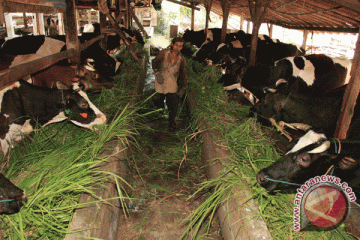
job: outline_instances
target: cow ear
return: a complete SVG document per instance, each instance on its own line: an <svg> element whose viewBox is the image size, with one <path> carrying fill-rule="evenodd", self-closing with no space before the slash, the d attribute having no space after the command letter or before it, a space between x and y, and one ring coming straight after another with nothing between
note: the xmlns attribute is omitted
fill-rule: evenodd
<svg viewBox="0 0 360 240"><path fill-rule="evenodd" d="M57 81L56 84L57 88L61 90L68 90L69 89L66 85L66 84L60 81Z"/></svg>

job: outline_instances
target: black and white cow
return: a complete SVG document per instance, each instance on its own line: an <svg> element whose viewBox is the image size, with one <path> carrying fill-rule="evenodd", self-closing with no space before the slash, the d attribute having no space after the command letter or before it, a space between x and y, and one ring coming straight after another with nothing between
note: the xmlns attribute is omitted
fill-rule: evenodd
<svg viewBox="0 0 360 240"><path fill-rule="evenodd" d="M353 120L349 129L347 139L335 139L327 136L323 133L311 130L301 137L291 145L283 156L271 165L261 170L257 175L257 180L261 187L270 192L277 190L281 190L294 188L294 184L302 185L307 181L315 177L324 175L333 164L335 168L332 176L340 178L341 182L347 183L355 194L353 201L357 197L357 202L359 202L360 190L360 135L360 119L358 118Z"/></svg>
<svg viewBox="0 0 360 240"><path fill-rule="evenodd" d="M0 172L0 214L14 214L20 211L21 208L26 200L26 198L23 191L17 187L8 179L3 175Z"/></svg>
<svg viewBox="0 0 360 240"><path fill-rule="evenodd" d="M305 130L312 128L313 129L320 130L330 136L334 133L336 126L337 119L340 113L343 98L345 91L346 85L343 86L324 95L320 96L310 96L294 93L287 94L281 92L271 93L267 93L263 99L255 104L250 110L251 115L255 115L260 122L265 125L270 125L270 119L273 119L277 122L284 122L290 127Z"/></svg>
<svg viewBox="0 0 360 240"><path fill-rule="evenodd" d="M322 54L313 54L311 55L292 57L288 57L275 62L275 66L256 66L247 68L241 81L242 86L254 94L260 99L264 96L266 91L269 90L273 92L284 83L288 86L285 88L293 92L310 95L321 95L348 83L350 78L351 61L344 58L331 58Z"/></svg>
<svg viewBox="0 0 360 240"><path fill-rule="evenodd" d="M2 150L5 155L10 147L16 142L21 140L23 136L32 132L37 123L43 126L68 119L73 123L81 127L92 129L94 125L100 125L106 123L106 117L97 107L92 104L86 94L82 89L74 87L70 90L62 82L57 82L57 89L44 88L35 86L23 80L19 80L4 88L0 92L1 101L0 110L0 141Z"/></svg>
<svg viewBox="0 0 360 240"><path fill-rule="evenodd" d="M47 37L42 35L38 35L36 36L28 36L13 38L8 40L1 46L0 51L0 58L4 55L11 55L15 56L20 55L26 55L35 54L44 57L52 54L57 53L66 49L65 40L65 36L61 35L51 37ZM115 75L115 60L110 56L96 43L94 43L89 47L85 50L81 52L81 58L83 64L87 64L88 60L91 59L94 61L93 65L98 72L109 81L113 81L111 77ZM69 65L66 59L57 63L61 65Z"/></svg>
<svg viewBox="0 0 360 240"><path fill-rule="evenodd" d="M219 28L210 28L209 30L208 28L208 33L206 37L205 34L205 29L197 31L186 29L183 35L183 40L184 38L185 42L189 42L198 47L199 49L206 39L207 40L219 44L221 39L221 29Z"/></svg>

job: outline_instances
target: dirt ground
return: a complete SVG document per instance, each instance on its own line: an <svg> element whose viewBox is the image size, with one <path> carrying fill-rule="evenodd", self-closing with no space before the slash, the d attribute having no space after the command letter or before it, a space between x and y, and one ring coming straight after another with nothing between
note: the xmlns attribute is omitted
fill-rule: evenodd
<svg viewBox="0 0 360 240"><path fill-rule="evenodd" d="M163 117L148 124L156 130L152 132L147 131L142 133L138 140L141 147L140 149L134 149L128 179L134 190L130 190L130 195L133 199L128 201L129 213L127 217L123 214L118 232L118 239L129 240L135 239L158 240L173 240L180 239L186 228L186 223L184 219L202 203L206 198L207 194L199 195L192 197L192 194L200 187L199 182L205 180L205 175L201 166L201 159L194 159L199 157L197 153L192 153L191 149L187 154L191 160L181 163L183 159L183 152L178 149L182 149L187 135L185 125L178 120L179 131L170 133L167 129L167 120ZM218 222L214 220L212 228L209 234L202 236L197 239L207 239L220 240L222 239Z"/></svg>
<svg viewBox="0 0 360 240"><path fill-rule="evenodd" d="M187 224L185 220L202 202L206 200L209 193L197 194L194 198L193 194L200 188L200 183L206 180L205 173L201 163L199 142L195 140L189 142L188 119L185 105L177 119L179 130L174 132L168 131L167 115L158 113L149 115L144 123L148 128L140 131L136 140L140 147L132 149L132 155L129 165L130 171L126 179L133 188L127 190L132 199L128 201L128 214L122 216L117 233L118 239L125 240L178 240L184 234ZM196 239L209 240L222 240L219 224L216 218L212 223L210 233L201 235ZM144 90L149 96L153 91L152 86L154 79L150 61ZM159 45L163 39L151 39ZM163 41L163 47L170 42ZM188 237L184 239L192 239Z"/></svg>

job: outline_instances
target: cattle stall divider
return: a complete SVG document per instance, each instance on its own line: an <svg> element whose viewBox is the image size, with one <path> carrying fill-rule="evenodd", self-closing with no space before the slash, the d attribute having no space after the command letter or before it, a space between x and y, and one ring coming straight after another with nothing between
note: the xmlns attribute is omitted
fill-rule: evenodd
<svg viewBox="0 0 360 240"><path fill-rule="evenodd" d="M268 240L272 239L272 238L264 220L260 215L257 204L255 202L252 198L251 192L243 187L236 187L231 191L229 191L225 194L232 197L225 197L229 200L224 201L218 209L216 214L219 220L222 234L225 240L253 240L257 239ZM227 147L222 146L219 147L215 140L221 138L219 131L213 130L205 130L202 134L203 143L201 149L201 157L205 165L206 173L208 179L214 179L220 177L226 170L226 166L224 166L220 160L227 161L225 160L232 155ZM190 116L196 109L195 92L190 90L189 99ZM202 129L211 129L206 122L202 124Z"/></svg>
<svg viewBox="0 0 360 240"><path fill-rule="evenodd" d="M66 235L64 240L79 240L88 237L100 239L113 240L117 240L117 229L120 222L120 217L123 211L118 197L119 195L116 183L110 182L105 184L105 186L95 186L94 192L96 196L102 199L112 199L105 202L89 204L82 208L77 209L69 226L69 231L73 232ZM117 175L126 180L126 176L128 171L127 160L129 157L129 150L128 146L124 146L120 140L114 140L104 144L104 155L103 155L99 157L111 156L107 162L99 166L99 170L104 170L112 172ZM137 103L139 95L142 94L145 79L141 78L142 74L139 74L136 83L130 93L132 99L123 103L124 107L128 106L133 106ZM79 204L84 204L94 202L95 200L90 194L84 193L80 198ZM148 62L148 56L144 56L141 60L143 71L146 71ZM120 182L119 184L121 188L126 187L124 183Z"/></svg>
<svg viewBox="0 0 360 240"><path fill-rule="evenodd" d="M62 60L71 58L77 55L77 51L73 48L67 50L36 59L36 60L31 61L15 66L3 71L0 71L0 75L1 79L0 89L24 77L45 69L53 65ZM105 37L106 35L102 34L84 43L79 46L80 51L79 52L84 50L91 46L95 42Z"/></svg>

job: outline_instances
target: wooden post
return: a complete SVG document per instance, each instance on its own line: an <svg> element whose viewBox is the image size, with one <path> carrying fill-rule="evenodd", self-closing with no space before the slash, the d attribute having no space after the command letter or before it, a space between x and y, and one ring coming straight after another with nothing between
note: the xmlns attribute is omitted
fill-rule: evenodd
<svg viewBox="0 0 360 240"><path fill-rule="evenodd" d="M143 33L146 39L150 38L149 37L147 33L139 20L135 14L132 7L129 7L129 12L130 14L134 19L136 23L139 28Z"/></svg>
<svg viewBox="0 0 360 240"><path fill-rule="evenodd" d="M242 17L240 17L240 30L243 30L243 26L244 22L245 19Z"/></svg>
<svg viewBox="0 0 360 240"><path fill-rule="evenodd" d="M15 37L14 24L12 20L12 13L4 13L6 26L7 33L7 37L9 38L13 38Z"/></svg>
<svg viewBox="0 0 360 240"><path fill-rule="evenodd" d="M269 37L272 38L273 30L273 24L267 24L268 27Z"/></svg>
<svg viewBox="0 0 360 240"><path fill-rule="evenodd" d="M253 23L253 27L251 41L251 47L249 61L249 66L254 66L256 62L256 53L257 49L258 33L259 29L266 12L266 9L271 0L261 1L260 2L257 0L253 1L249 0L249 6L252 19ZM264 5L260 4L264 2Z"/></svg>
<svg viewBox="0 0 360 240"><path fill-rule="evenodd" d="M0 25L3 25L4 27L5 22L4 9L3 5L3 1L0 1Z"/></svg>
<svg viewBox="0 0 360 240"><path fill-rule="evenodd" d="M345 139L351 122L354 110L359 93L360 89L360 74L358 73L360 69L360 32L358 38L356 45L356 49L352 66L351 73L351 77L345 91L344 95L340 114L337 121L337 127L335 132L334 137L341 139Z"/></svg>
<svg viewBox="0 0 360 240"><path fill-rule="evenodd" d="M92 20L91 13L90 9L88 9L86 10L87 16L87 22L90 24L92 24Z"/></svg>
<svg viewBox="0 0 360 240"><path fill-rule="evenodd" d="M249 33L250 31L250 21L247 21L247 26L246 33Z"/></svg>
<svg viewBox="0 0 360 240"><path fill-rule="evenodd" d="M75 57L71 58L70 61L75 64L80 64L81 61L80 56L79 46L78 33L77 28L78 30L76 16L75 0L66 0L66 10L64 14L64 19L66 42L67 49L75 49L76 52Z"/></svg>
<svg viewBox="0 0 360 240"><path fill-rule="evenodd" d="M195 14L194 4L192 2L191 7L192 5L191 12L191 30L194 30Z"/></svg>
<svg viewBox="0 0 360 240"><path fill-rule="evenodd" d="M304 30L303 33L303 37L302 48L305 50L306 49L307 39L309 31L308 30Z"/></svg>
<svg viewBox="0 0 360 240"><path fill-rule="evenodd" d="M28 28L27 20L26 15L26 13L23 13L23 17L24 27L25 29Z"/></svg>
<svg viewBox="0 0 360 240"><path fill-rule="evenodd" d="M63 14L61 13L59 13L57 14L58 18L58 31L59 35L64 35L64 29Z"/></svg>
<svg viewBox="0 0 360 240"><path fill-rule="evenodd" d="M44 19L43 13L36 13L36 20L37 20L36 22L39 36L40 35L45 35Z"/></svg>
<svg viewBox="0 0 360 240"><path fill-rule="evenodd" d="M230 11L231 5L231 1L229 0L222 0L221 3L221 5L223 13L222 32L221 30L221 42L225 42L226 35L227 31L227 26L228 18Z"/></svg>
<svg viewBox="0 0 360 240"><path fill-rule="evenodd" d="M209 24L210 14L212 4L212 0L204 0L204 3L206 11L205 29L205 38L204 40L205 42L207 37Z"/></svg>
<svg viewBox="0 0 360 240"><path fill-rule="evenodd" d="M106 27L106 15L102 13L99 10L99 20L101 33L103 33L103 31ZM100 45L103 49L107 49L107 37L106 37L102 39L101 38Z"/></svg>
<svg viewBox="0 0 360 240"><path fill-rule="evenodd" d="M31 13L30 15L32 16L33 30L33 34L35 35L39 35L38 24L38 18L36 13Z"/></svg>

